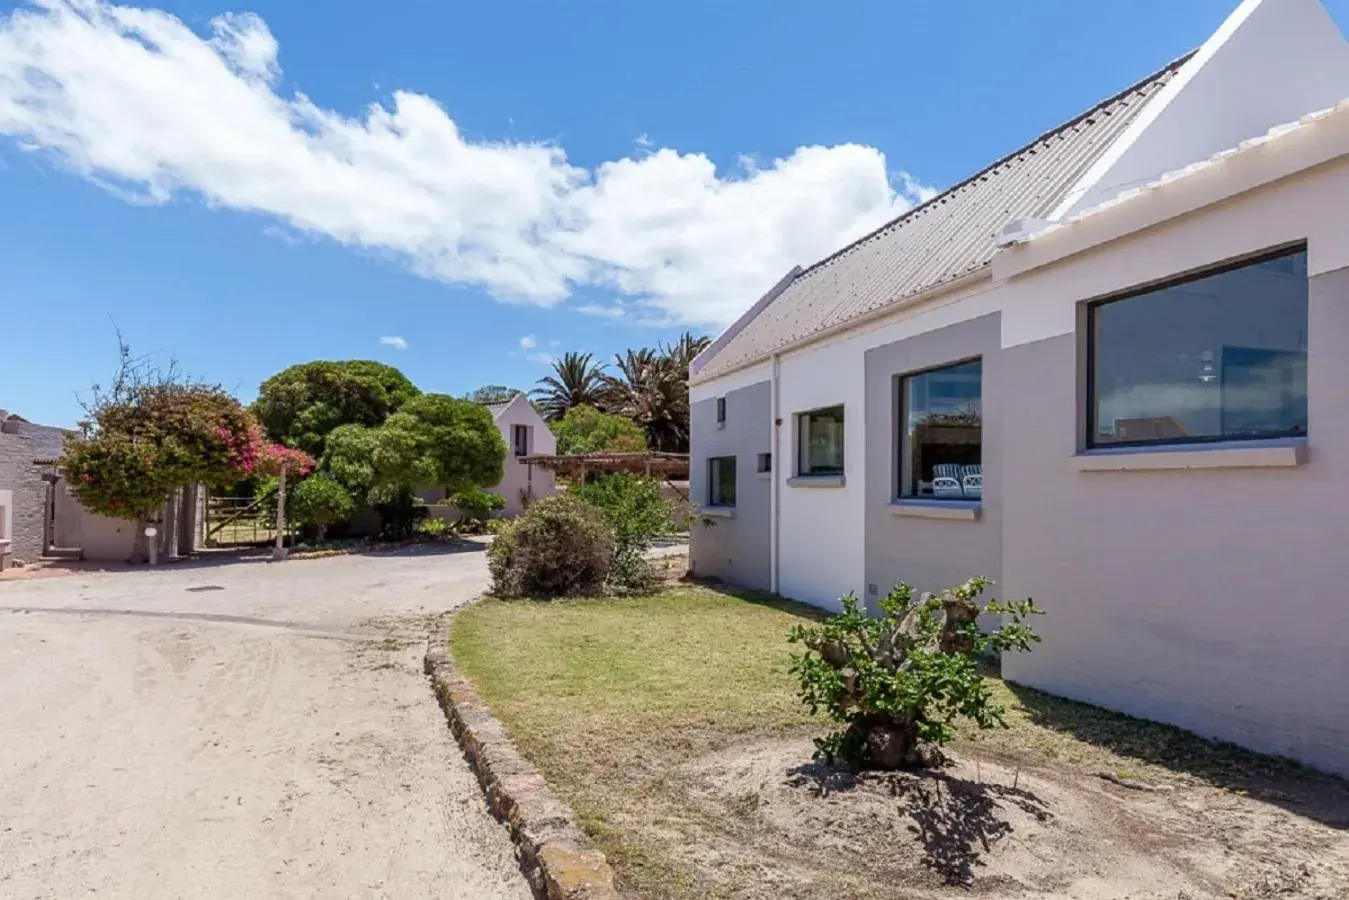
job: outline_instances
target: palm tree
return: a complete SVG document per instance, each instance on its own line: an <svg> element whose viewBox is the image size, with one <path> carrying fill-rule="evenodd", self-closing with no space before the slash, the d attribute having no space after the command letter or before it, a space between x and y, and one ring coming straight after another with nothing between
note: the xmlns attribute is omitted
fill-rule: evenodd
<svg viewBox="0 0 1349 900"><path fill-rule="evenodd" d="M616 375L603 375L604 387L602 401L607 411L628 417L644 429L651 449L668 452L687 452L689 448L690 414L688 386L689 365L695 356L710 344L710 340L685 333L674 344L628 351L615 357Z"/></svg>
<svg viewBox="0 0 1349 900"><path fill-rule="evenodd" d="M553 362L553 374L538 380L539 387L530 392L530 396L536 400L538 408L546 420L553 421L562 418L569 409L582 405L600 406L605 366L593 360L593 354L569 352Z"/></svg>

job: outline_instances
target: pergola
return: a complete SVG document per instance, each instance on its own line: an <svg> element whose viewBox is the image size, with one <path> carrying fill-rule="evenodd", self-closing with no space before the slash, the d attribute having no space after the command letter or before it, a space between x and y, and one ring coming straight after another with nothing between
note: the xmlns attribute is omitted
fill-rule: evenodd
<svg viewBox="0 0 1349 900"><path fill-rule="evenodd" d="M560 475L575 476L584 479L589 473L624 473L663 477L667 480L687 480L689 473L689 454L648 451L638 452L598 452L583 454L549 455L528 455L519 458L523 462L539 466Z"/></svg>

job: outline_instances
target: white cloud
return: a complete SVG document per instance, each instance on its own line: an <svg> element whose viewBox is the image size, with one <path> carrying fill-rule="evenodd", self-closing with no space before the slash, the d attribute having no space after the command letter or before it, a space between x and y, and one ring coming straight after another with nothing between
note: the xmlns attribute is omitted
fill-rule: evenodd
<svg viewBox="0 0 1349 900"><path fill-rule="evenodd" d="M402 336L386 336L380 338L380 344L402 350L407 349L408 343Z"/></svg>
<svg viewBox="0 0 1349 900"><path fill-rule="evenodd" d="M544 365L550 365L558 358L550 352L540 351L541 352L530 353L526 355L527 360L533 363Z"/></svg>
<svg viewBox="0 0 1349 900"><path fill-rule="evenodd" d="M527 350L532 349L537 346L537 341L534 335L527 335L520 338L519 343L520 348Z"/></svg>
<svg viewBox="0 0 1349 900"><path fill-rule="evenodd" d="M471 140L430 96L395 90L390 105L372 104L357 118L319 107L301 93L281 93L277 42L262 19L252 14L222 14L204 39L168 13L89 0L34 0L34 5L0 18L0 131L28 149L52 154L68 168L124 198L153 204L196 195L212 206L256 212L283 229L392 255L425 278L482 286L500 299L549 306L564 302L575 287L613 288L637 317L714 327L729 322L795 264L812 262L904 210L928 191L900 172L892 178L880 151L865 146L803 147L761 166L747 158L727 173L702 154L655 148L587 170L570 164L562 147L540 142Z"/></svg>
<svg viewBox="0 0 1349 900"><path fill-rule="evenodd" d="M621 318L626 314L621 306L609 306L597 304L582 304L572 308L577 312L586 315L604 318Z"/></svg>

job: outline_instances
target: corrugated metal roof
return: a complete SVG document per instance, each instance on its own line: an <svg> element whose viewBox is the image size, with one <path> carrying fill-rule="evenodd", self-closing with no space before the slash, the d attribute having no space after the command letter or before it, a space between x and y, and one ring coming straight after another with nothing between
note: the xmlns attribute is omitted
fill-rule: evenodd
<svg viewBox="0 0 1349 900"><path fill-rule="evenodd" d="M1155 94L1170 81L1192 53L1172 63L891 222L803 271L697 372L696 380L702 381L763 358L824 331L952 281L987 266L996 251L996 232L1015 219L1046 217L1085 172L1097 161Z"/></svg>

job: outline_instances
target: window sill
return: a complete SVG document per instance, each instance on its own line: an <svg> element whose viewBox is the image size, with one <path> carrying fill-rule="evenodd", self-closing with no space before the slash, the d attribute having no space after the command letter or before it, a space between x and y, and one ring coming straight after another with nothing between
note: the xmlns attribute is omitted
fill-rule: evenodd
<svg viewBox="0 0 1349 900"><path fill-rule="evenodd" d="M1083 472L1137 471L1177 471L1201 469L1242 468L1289 468L1304 465L1307 460L1307 446L1305 438L1283 440L1228 442L1204 445L1116 448L1094 449L1077 454L1074 458L1077 469Z"/></svg>
<svg viewBox="0 0 1349 900"><path fill-rule="evenodd" d="M937 519L975 521L981 517L982 509L981 503L968 501L948 501L917 499L902 499L889 503L890 514L897 516Z"/></svg>
<svg viewBox="0 0 1349 900"><path fill-rule="evenodd" d="M787 479L788 486L796 488L844 488L847 480L843 474L836 475L805 475L791 477Z"/></svg>
<svg viewBox="0 0 1349 900"><path fill-rule="evenodd" d="M761 480L772 480L772 472L760 472L756 473L757 477Z"/></svg>
<svg viewBox="0 0 1349 900"><path fill-rule="evenodd" d="M726 506L707 506L700 509L700 514L704 516L716 518L734 518L735 514L735 508Z"/></svg>

